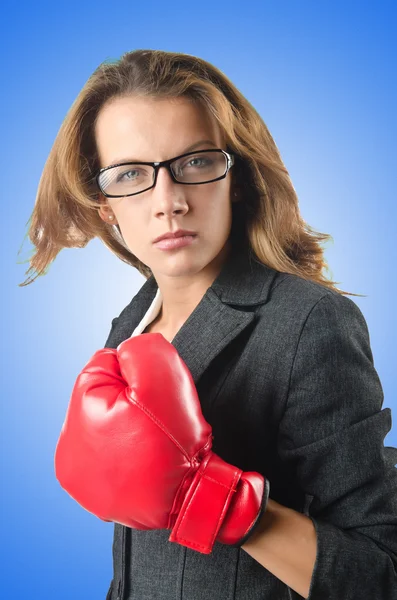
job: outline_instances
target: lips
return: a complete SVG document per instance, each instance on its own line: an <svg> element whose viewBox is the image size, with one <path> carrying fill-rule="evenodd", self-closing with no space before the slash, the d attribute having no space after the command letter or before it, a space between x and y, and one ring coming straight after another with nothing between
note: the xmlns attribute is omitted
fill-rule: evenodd
<svg viewBox="0 0 397 600"><path fill-rule="evenodd" d="M174 237L163 239L155 243L155 246L159 249L163 251L170 251L192 245L198 236L186 235L184 236Z"/></svg>
<svg viewBox="0 0 397 600"><path fill-rule="evenodd" d="M173 239L184 236L193 236L197 235L196 232L189 230L178 230L175 232L167 232L167 233L160 236L153 241L153 243L155 243L161 240L166 239Z"/></svg>

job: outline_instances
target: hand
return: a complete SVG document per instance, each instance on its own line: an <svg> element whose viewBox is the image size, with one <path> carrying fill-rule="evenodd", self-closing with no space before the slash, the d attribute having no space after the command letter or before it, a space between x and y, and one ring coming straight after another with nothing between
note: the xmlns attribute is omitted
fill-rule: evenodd
<svg viewBox="0 0 397 600"><path fill-rule="evenodd" d="M215 541L239 546L248 539L266 506L270 486L260 473L246 472L226 462L212 451L212 429L203 417L197 392L190 372L173 345L157 332L128 338L115 349L105 348L96 352L77 378L55 452L55 474L63 488L86 509L103 520L117 522L136 529L171 529L169 540L204 553L210 553Z"/></svg>

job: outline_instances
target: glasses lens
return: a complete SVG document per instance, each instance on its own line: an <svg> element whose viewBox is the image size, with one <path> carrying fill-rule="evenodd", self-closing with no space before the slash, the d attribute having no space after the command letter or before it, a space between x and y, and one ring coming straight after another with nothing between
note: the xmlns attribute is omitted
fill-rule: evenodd
<svg viewBox="0 0 397 600"><path fill-rule="evenodd" d="M208 182L224 175L227 167L227 160L225 155L219 151L214 152L207 152L192 153L181 158L172 163L171 167L176 179L182 183L203 183Z"/></svg>
<svg viewBox="0 0 397 600"><path fill-rule="evenodd" d="M148 188L153 184L154 178L154 168L148 165L136 164L131 164L114 167L108 169L101 173L98 181L103 193L113 196L123 196L140 192Z"/></svg>

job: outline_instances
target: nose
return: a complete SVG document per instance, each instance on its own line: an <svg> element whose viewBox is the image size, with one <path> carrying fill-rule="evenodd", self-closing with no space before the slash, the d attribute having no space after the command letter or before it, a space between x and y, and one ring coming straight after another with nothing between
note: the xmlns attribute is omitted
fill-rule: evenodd
<svg viewBox="0 0 397 600"><path fill-rule="evenodd" d="M188 187L177 183L172 180L171 175L166 167L162 166L159 170L157 176L156 184L152 191L152 206L155 214L170 214L186 212L188 208L185 195L185 188Z"/></svg>

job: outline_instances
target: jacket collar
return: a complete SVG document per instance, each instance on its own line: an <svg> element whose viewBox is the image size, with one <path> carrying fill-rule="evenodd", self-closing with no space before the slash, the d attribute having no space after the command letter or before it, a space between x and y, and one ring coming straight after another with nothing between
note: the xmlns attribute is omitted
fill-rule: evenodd
<svg viewBox="0 0 397 600"><path fill-rule="evenodd" d="M253 323L256 313L248 308L264 304L267 300L274 281L279 272L259 262L249 250L232 250L220 272L199 303L172 340L172 343L188 367L196 384L204 371L215 357L243 331ZM144 284L121 314L107 343L111 347L116 347L130 336L147 311L158 289L153 274Z"/></svg>

